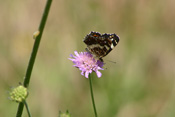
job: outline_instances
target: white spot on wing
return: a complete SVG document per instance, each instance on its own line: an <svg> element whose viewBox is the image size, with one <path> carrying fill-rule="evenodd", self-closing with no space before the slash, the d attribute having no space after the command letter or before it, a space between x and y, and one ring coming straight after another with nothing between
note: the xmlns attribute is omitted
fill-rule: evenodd
<svg viewBox="0 0 175 117"><path fill-rule="evenodd" d="M114 47L114 45L112 43L111 46L112 50Z"/></svg>

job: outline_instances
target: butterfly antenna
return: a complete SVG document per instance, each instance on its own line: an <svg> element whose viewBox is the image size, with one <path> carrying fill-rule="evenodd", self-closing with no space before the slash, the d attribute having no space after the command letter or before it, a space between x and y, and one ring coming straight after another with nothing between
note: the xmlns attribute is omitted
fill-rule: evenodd
<svg viewBox="0 0 175 117"><path fill-rule="evenodd" d="M107 60L108 61L115 64L117 63L115 61Z"/></svg>

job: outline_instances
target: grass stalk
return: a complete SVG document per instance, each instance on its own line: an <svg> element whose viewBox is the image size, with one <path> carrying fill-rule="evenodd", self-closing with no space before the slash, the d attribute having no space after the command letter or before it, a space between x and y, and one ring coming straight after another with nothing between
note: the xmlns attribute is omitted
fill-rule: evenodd
<svg viewBox="0 0 175 117"><path fill-rule="evenodd" d="M33 48L30 59L28 65L26 72L26 76L25 74L23 85L25 85L23 86L27 88L29 85L31 75L35 61L35 60L39 46L40 42L43 32L46 22L50 8L52 1L53 0L47 0L47 1L43 14L38 30L39 32L35 39L34 45ZM20 102L22 103L19 103L17 112L16 117L21 117L22 115L24 104L25 103Z"/></svg>

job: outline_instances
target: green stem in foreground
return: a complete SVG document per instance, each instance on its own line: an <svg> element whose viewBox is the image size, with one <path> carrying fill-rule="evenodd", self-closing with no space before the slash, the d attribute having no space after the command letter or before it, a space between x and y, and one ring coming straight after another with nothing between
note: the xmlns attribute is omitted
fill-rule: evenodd
<svg viewBox="0 0 175 117"><path fill-rule="evenodd" d="M95 113L95 117L97 117L97 113L96 109L95 104L93 93L92 82L91 75L89 73L89 78L90 88L92 101L94 112Z"/></svg>
<svg viewBox="0 0 175 117"><path fill-rule="evenodd" d="M29 117L31 117L31 115L26 101L23 102L25 106Z"/></svg>
<svg viewBox="0 0 175 117"><path fill-rule="evenodd" d="M30 78L32 71L35 60L39 46L42 35L46 22L47 18L50 8L52 1L53 0L47 0L47 1L44 12L43 13L43 14L40 24L38 31L39 31L39 35L37 36L36 37L35 41L31 55L28 65L24 81L23 83L24 87L28 88L27 87L29 86ZM19 103L18 110L16 116L17 117L21 117L22 115L24 105L21 101L21 103Z"/></svg>

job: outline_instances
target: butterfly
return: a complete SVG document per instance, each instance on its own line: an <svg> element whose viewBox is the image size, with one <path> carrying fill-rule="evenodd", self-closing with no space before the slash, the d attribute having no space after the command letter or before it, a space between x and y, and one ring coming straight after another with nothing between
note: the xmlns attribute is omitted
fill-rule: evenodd
<svg viewBox="0 0 175 117"><path fill-rule="evenodd" d="M119 38L116 34L106 34L108 33L100 34L99 32L95 32L91 31L88 35L86 35L83 41L87 46L86 50L88 51L100 60L103 61L103 59L102 58L106 56L109 52L111 52L112 49L118 44L120 39Z"/></svg>

